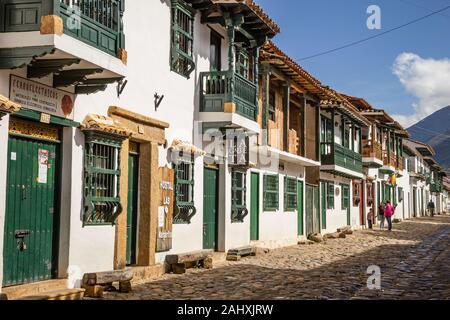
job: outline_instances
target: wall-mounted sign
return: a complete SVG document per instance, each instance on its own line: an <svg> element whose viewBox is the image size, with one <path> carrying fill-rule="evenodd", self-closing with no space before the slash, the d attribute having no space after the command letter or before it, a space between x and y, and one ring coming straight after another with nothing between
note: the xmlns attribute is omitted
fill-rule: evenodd
<svg viewBox="0 0 450 320"><path fill-rule="evenodd" d="M229 164L233 166L249 166L249 138L247 134L243 132L239 132L232 136L227 140L229 141L228 156Z"/></svg>
<svg viewBox="0 0 450 320"><path fill-rule="evenodd" d="M44 113L56 116L73 120L74 116L73 111L75 99L75 95L67 92L13 75L11 75L10 82L10 100L21 105L22 107Z"/></svg>
<svg viewBox="0 0 450 320"><path fill-rule="evenodd" d="M169 251L172 247L172 231L173 219L174 197L174 170L167 167L159 168L159 185L160 201L158 210L157 243L157 252L162 252Z"/></svg>

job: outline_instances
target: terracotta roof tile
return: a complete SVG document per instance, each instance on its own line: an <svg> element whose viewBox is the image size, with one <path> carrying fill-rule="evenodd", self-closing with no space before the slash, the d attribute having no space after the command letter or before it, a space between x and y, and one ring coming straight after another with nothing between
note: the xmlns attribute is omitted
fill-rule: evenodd
<svg viewBox="0 0 450 320"><path fill-rule="evenodd" d="M7 113L13 113L18 112L21 108L22 107L18 104L13 102L4 96L2 95L0 95L0 111L3 111Z"/></svg>
<svg viewBox="0 0 450 320"><path fill-rule="evenodd" d="M94 114L88 114L83 121L81 125L81 130L91 130L104 132L109 134L113 134L123 136L130 136L131 132L125 128L121 126L121 124L116 120L112 118Z"/></svg>

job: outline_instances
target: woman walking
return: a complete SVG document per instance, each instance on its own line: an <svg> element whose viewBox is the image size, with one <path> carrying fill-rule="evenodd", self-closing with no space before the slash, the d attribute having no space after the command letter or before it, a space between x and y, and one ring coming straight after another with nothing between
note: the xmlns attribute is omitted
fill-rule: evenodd
<svg viewBox="0 0 450 320"><path fill-rule="evenodd" d="M380 222L380 230L383 230L384 228L384 224L385 218L384 214L385 206L383 202L381 202L378 208L378 218Z"/></svg>
<svg viewBox="0 0 450 320"><path fill-rule="evenodd" d="M393 216L395 212L395 208L391 205L390 201L387 201L384 211L384 215L388 223L388 230L391 231L392 231L392 216Z"/></svg>

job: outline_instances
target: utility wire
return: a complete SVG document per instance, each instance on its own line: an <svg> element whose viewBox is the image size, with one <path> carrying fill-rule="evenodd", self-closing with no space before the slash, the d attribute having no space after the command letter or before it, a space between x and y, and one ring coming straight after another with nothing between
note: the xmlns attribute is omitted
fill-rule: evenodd
<svg viewBox="0 0 450 320"><path fill-rule="evenodd" d="M443 8L421 17L413 20L409 22L393 28L373 36L367 38L352 42L348 44L329 50L309 56L302 58L298 59L298 61L304 61L331 53L357 45L382 36L405 27L421 21L450 9L450 5Z"/></svg>
<svg viewBox="0 0 450 320"><path fill-rule="evenodd" d="M408 0L399 0L399 1L404 3L408 5L414 6L418 8L424 9L431 12L434 10L422 5L420 5ZM438 14L442 16L450 19L450 16L443 13Z"/></svg>

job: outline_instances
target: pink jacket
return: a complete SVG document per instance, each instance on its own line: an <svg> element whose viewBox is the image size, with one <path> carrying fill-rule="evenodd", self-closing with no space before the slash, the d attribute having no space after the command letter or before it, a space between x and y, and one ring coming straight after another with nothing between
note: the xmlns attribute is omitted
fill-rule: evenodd
<svg viewBox="0 0 450 320"><path fill-rule="evenodd" d="M387 217L391 217L393 216L395 211L394 207L391 204L387 204L384 210L384 216Z"/></svg>

